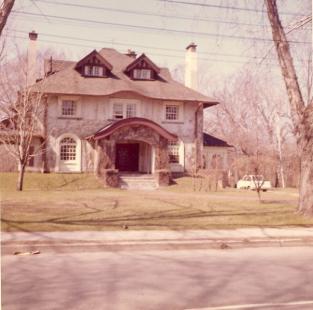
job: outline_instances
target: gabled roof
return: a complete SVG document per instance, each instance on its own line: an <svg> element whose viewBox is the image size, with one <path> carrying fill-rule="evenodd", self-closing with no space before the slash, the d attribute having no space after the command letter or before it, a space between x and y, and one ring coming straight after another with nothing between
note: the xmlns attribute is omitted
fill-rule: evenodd
<svg viewBox="0 0 313 310"><path fill-rule="evenodd" d="M92 51L92 52L87 55L78 62L77 63L74 69L79 68L87 62L88 62L89 59L94 57L99 60L101 64L102 64L108 69L111 71L113 67L110 63L106 60L95 50Z"/></svg>
<svg viewBox="0 0 313 310"><path fill-rule="evenodd" d="M150 128L157 132L159 135L171 141L175 141L177 140L177 136L176 135L171 133L164 128L158 124L148 119L144 118L136 117L131 117L133 118L128 118L113 122L107 125L100 129L94 134L90 136L86 137L86 139L90 139L97 140L102 139L110 135L117 130L122 128L126 126L129 126L142 125Z"/></svg>
<svg viewBox="0 0 313 310"><path fill-rule="evenodd" d="M131 63L126 67L125 72L128 72L136 67L137 65L138 64L143 61L147 63L156 73L160 73L160 68L156 65L143 53L142 55L137 58Z"/></svg>
<svg viewBox="0 0 313 310"><path fill-rule="evenodd" d="M203 103L205 107L214 105L219 103L216 99L208 97L172 79L170 72L167 68L160 68L159 79L151 81L133 80L123 71L134 61L134 59L119 52L114 49L108 48L103 48L98 53L107 62L112 65L111 76L106 78L91 79L83 76L75 69L76 63L65 62L64 67L57 72L48 76L43 82L46 94L81 95L106 96L122 92L132 92L141 96L153 99Z"/></svg>
<svg viewBox="0 0 313 310"><path fill-rule="evenodd" d="M204 146L219 147L234 147L230 145L227 142L213 136L206 133L203 133L203 144Z"/></svg>

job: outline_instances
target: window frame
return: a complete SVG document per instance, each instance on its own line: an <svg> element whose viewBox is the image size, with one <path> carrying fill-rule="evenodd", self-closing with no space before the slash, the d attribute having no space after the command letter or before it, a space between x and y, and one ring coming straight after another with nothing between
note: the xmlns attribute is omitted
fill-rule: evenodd
<svg viewBox="0 0 313 310"><path fill-rule="evenodd" d="M112 100L111 116L113 120L120 120L129 118L136 117L139 115L139 105L140 103L136 100L137 101L131 100L126 100L128 99L123 100L119 99L120 100ZM118 114L122 116L117 118L115 114L115 106L116 106L118 105L122 106L122 114ZM131 112L133 115L128 114Z"/></svg>
<svg viewBox="0 0 313 310"><path fill-rule="evenodd" d="M77 114L77 102L74 100L65 99L63 100L62 101L62 108L61 106L62 111L62 113L61 111L62 116L67 117L75 117ZM66 107L65 104L71 104L71 106ZM72 113L69 113L70 112Z"/></svg>
<svg viewBox="0 0 313 310"><path fill-rule="evenodd" d="M59 147L59 151L60 161L65 162L76 162L77 158L77 143L75 139L67 136L68 137L64 137L60 140ZM67 139L72 141L63 141ZM66 157L68 158L63 158Z"/></svg>
<svg viewBox="0 0 313 310"><path fill-rule="evenodd" d="M99 65L89 64L85 64L84 67L83 72L84 70L84 76L91 77L103 77L105 72L103 66Z"/></svg>
<svg viewBox="0 0 313 310"><path fill-rule="evenodd" d="M58 99L58 103L59 107L58 112L58 118L65 119L77 119L81 118L81 102L80 97L76 96L59 96ZM71 102L75 103L75 114L63 114L63 102L67 102L65 101L73 101Z"/></svg>
<svg viewBox="0 0 313 310"><path fill-rule="evenodd" d="M184 121L184 103L182 102L169 101L165 101L163 107L163 122L168 123L183 123ZM176 115L178 116L175 118L169 118L168 115L169 115L167 109L169 107L175 107L177 110Z"/></svg>
<svg viewBox="0 0 313 310"><path fill-rule="evenodd" d="M153 71L152 69L142 68L136 68L134 69L133 70L133 79L138 80L152 80L152 75L153 77L152 71Z"/></svg>
<svg viewBox="0 0 313 310"><path fill-rule="evenodd" d="M55 172L61 172L72 173L81 172L82 170L82 141L77 135L70 133L65 133L61 135L56 139L55 149L56 155ZM75 141L75 157L71 156L69 158L67 157L63 157L61 154L62 147L66 144L62 142L65 138L70 140L68 144L69 146L73 146Z"/></svg>
<svg viewBox="0 0 313 310"><path fill-rule="evenodd" d="M169 164L180 164L180 143L176 141L168 141L168 150ZM171 160L172 159L174 160Z"/></svg>

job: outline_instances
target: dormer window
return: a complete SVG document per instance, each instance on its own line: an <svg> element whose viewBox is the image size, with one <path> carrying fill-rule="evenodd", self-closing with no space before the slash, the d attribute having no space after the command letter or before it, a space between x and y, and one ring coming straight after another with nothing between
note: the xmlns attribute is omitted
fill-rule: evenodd
<svg viewBox="0 0 313 310"><path fill-rule="evenodd" d="M104 72L103 67L99 66L97 66L85 65L84 70L84 74L87 76L102 76L105 74L103 74Z"/></svg>
<svg viewBox="0 0 313 310"><path fill-rule="evenodd" d="M149 69L134 69L133 71L133 75L134 79L149 80L152 78L151 70Z"/></svg>
<svg viewBox="0 0 313 310"><path fill-rule="evenodd" d="M110 73L113 68L111 64L107 61L95 50L89 54L82 59L76 64L75 68L82 76L89 77L107 77L111 74Z"/></svg>
<svg viewBox="0 0 313 310"><path fill-rule="evenodd" d="M147 80L149 81L158 79L158 75L160 72L160 68L155 65L145 54L142 54L142 55L129 64L124 71L131 79L136 80Z"/></svg>

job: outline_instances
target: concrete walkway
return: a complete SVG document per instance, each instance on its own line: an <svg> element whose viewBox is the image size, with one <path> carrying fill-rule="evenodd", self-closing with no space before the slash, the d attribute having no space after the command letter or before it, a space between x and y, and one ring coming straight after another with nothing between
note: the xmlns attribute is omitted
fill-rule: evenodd
<svg viewBox="0 0 313 310"><path fill-rule="evenodd" d="M249 246L253 243L261 244L277 242L281 245L284 243L299 243L303 245L313 244L313 228L250 228L226 230L197 230L175 231L134 231L130 230L118 231L104 231L106 232L92 231L60 232L31 232L33 233L22 232L2 233L2 245L23 244L35 244L48 245L46 244L60 245L64 244L79 245L95 244L102 245L129 245L152 244L208 244L217 245L222 243L233 244L237 244Z"/></svg>
<svg viewBox="0 0 313 310"><path fill-rule="evenodd" d="M64 232L3 232L1 235L2 242L13 241L64 241L68 240L83 241L98 241L102 242L113 241L140 241L177 240L208 239L220 239L267 238L302 238L307 237L313 238L313 227L309 227L305 228L249 228L225 230L199 230L169 231L165 230L157 231L143 230L137 231L133 230L115 231L86 231Z"/></svg>

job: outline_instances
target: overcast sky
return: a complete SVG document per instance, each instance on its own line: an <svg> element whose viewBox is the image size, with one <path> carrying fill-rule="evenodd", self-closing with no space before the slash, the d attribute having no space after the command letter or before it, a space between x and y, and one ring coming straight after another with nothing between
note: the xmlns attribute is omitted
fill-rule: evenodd
<svg viewBox="0 0 313 310"><path fill-rule="evenodd" d="M206 70L213 74L224 76L231 74L248 62L255 64L260 63L263 57L268 54L261 66L277 67L275 51L272 47L271 35L263 0L153 0L55 0L16 0L13 13L10 18L7 31L11 43L16 43L21 50L27 48L28 32L34 30L39 33L38 44L39 49L52 48L58 52L64 52L68 59L78 60L95 48L112 47L124 53L129 48L135 50L138 54L145 53L159 66L167 66L172 70L184 64L185 47L191 42L195 42L198 46L198 54L201 70ZM281 17L285 26L290 25L300 20L304 16L311 14L311 0L279 0ZM294 50L305 50L312 45L311 23L292 32L289 36Z"/></svg>

